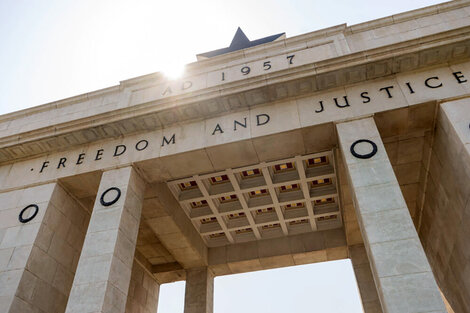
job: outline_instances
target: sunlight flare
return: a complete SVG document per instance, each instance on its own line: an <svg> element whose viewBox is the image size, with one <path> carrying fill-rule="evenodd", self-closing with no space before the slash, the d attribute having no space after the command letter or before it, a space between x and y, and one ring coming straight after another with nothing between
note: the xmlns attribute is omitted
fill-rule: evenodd
<svg viewBox="0 0 470 313"><path fill-rule="evenodd" d="M182 77L185 71L185 64L178 63L172 62L170 62L164 66L161 72L169 79L171 80L175 80Z"/></svg>

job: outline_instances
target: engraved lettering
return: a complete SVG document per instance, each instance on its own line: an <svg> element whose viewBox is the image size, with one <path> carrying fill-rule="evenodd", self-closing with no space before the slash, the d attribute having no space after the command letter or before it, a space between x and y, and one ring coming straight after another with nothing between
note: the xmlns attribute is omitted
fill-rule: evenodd
<svg viewBox="0 0 470 313"><path fill-rule="evenodd" d="M171 142L171 144L175 144L175 134L173 134L171 138L168 140L164 135L161 146L163 147L166 143L168 146Z"/></svg>
<svg viewBox="0 0 470 313"><path fill-rule="evenodd" d="M241 71L243 75L248 75L251 71L250 67L246 66L245 66L241 68Z"/></svg>
<svg viewBox="0 0 470 313"><path fill-rule="evenodd" d="M345 102L345 104L344 105L340 105L338 102L338 99L336 98L334 98L334 101L337 107L342 108L348 107L350 106L348 102L347 96L343 96L343 98Z"/></svg>
<svg viewBox="0 0 470 313"><path fill-rule="evenodd" d="M270 120L270 116L267 114L263 114L265 113L256 115L257 122L257 126L261 126L267 124ZM265 119L264 120L264 122L261 118L260 120L260 117Z"/></svg>
<svg viewBox="0 0 470 313"><path fill-rule="evenodd" d="M164 91L162 94L162 96L166 96L167 94L170 95L172 94L172 91L170 86L168 86Z"/></svg>
<svg viewBox="0 0 470 313"><path fill-rule="evenodd" d="M82 153L78 155L78 159L77 160L76 165L82 164L84 159L85 153Z"/></svg>
<svg viewBox="0 0 470 313"><path fill-rule="evenodd" d="M184 82L183 82L182 86L182 90L185 90L191 88L193 84L192 83L191 81L186 81Z"/></svg>
<svg viewBox="0 0 470 313"><path fill-rule="evenodd" d="M389 89L393 89L393 86L389 86L381 88L378 90L381 91L385 90L388 96L388 98L392 98L392 96Z"/></svg>
<svg viewBox="0 0 470 313"><path fill-rule="evenodd" d="M218 123L212 133L213 136L216 132L224 133L224 132Z"/></svg>
<svg viewBox="0 0 470 313"><path fill-rule="evenodd" d="M135 148L137 151L141 151L147 148L149 143L148 142L147 140L141 140L136 143Z"/></svg>
<svg viewBox="0 0 470 313"><path fill-rule="evenodd" d="M360 94L361 98L365 99L363 101L363 103L368 103L372 100L371 99L368 95L368 92L363 92Z"/></svg>
<svg viewBox="0 0 470 313"><path fill-rule="evenodd" d="M324 108L323 101L319 101L320 106L320 110L315 110L315 113L320 113L324 111Z"/></svg>
<svg viewBox="0 0 470 313"><path fill-rule="evenodd" d="M442 82L437 85L431 85L429 82L432 80L436 80L440 79L436 76L428 78L425 81L425 86L429 88L438 88L443 86Z"/></svg>
<svg viewBox="0 0 470 313"><path fill-rule="evenodd" d="M61 157L63 158L60 158L57 168L58 170L61 166L65 167L65 163L67 159L66 157Z"/></svg>
<svg viewBox="0 0 470 313"><path fill-rule="evenodd" d="M103 149L99 149L96 154L95 161L97 160L101 160L102 158L102 156L104 151Z"/></svg>
<svg viewBox="0 0 470 313"><path fill-rule="evenodd" d="M245 128L247 127L247 119L246 116L244 119L244 123L243 124L239 122L236 119L234 122L234 131L238 130L237 129L237 125L238 125Z"/></svg>
<svg viewBox="0 0 470 313"><path fill-rule="evenodd" d="M48 167L49 161L44 161L46 162L43 162L40 172L41 174L43 172L44 168Z"/></svg>
<svg viewBox="0 0 470 313"><path fill-rule="evenodd" d="M458 72L453 72L453 74L459 84L467 82L467 78L466 80L465 78L461 71L456 71Z"/></svg>
<svg viewBox="0 0 470 313"><path fill-rule="evenodd" d="M114 152L113 157L119 156L125 153L125 152L127 148L125 145L117 145Z"/></svg>
<svg viewBox="0 0 470 313"><path fill-rule="evenodd" d="M294 55L290 55L286 57L289 61L288 65L289 64L293 64L293 58L296 56Z"/></svg>
<svg viewBox="0 0 470 313"><path fill-rule="evenodd" d="M272 61L267 61L263 63L263 66L264 70L268 70L272 68L270 67L272 67L270 63Z"/></svg>
<svg viewBox="0 0 470 313"><path fill-rule="evenodd" d="M406 84L410 92L410 94L416 93L415 92L412 87L411 88L410 82L407 82Z"/></svg>

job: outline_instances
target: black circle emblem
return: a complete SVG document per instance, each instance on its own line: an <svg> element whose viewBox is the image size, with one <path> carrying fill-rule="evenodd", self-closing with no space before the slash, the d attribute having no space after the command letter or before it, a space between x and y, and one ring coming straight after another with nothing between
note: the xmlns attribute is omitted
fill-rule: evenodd
<svg viewBox="0 0 470 313"><path fill-rule="evenodd" d="M361 139L356 141L351 145L351 146L350 150L351 154L357 158L364 159L368 159L374 156L377 152L377 146L373 141L365 139ZM364 154L358 154L355 150L355 146L360 143L363 143L361 142L366 142L370 144L372 146L372 150L370 153Z"/></svg>
<svg viewBox="0 0 470 313"><path fill-rule="evenodd" d="M100 198L100 203L104 206L110 206L117 202L119 199L121 195L121 191L119 188L115 187L111 187L109 188L103 192ZM109 201L105 201L104 198L107 193L112 190L117 191L117 194L113 200Z"/></svg>
<svg viewBox="0 0 470 313"><path fill-rule="evenodd" d="M19 215L19 221L22 223L26 223L30 221L35 218L38 213L39 209L39 207L35 204L31 204L22 209ZM30 216L26 218L23 218L23 214L30 208L32 208L34 209L34 213Z"/></svg>

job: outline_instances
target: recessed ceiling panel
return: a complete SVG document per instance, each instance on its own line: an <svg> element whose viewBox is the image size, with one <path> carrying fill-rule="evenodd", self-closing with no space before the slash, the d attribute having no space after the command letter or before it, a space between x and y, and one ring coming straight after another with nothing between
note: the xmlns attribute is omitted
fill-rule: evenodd
<svg viewBox="0 0 470 313"><path fill-rule="evenodd" d="M196 175L191 177L168 182L169 187L198 232L209 247L290 235L334 228L342 227L336 170L332 151L322 153L302 156L233 169L202 175Z"/></svg>

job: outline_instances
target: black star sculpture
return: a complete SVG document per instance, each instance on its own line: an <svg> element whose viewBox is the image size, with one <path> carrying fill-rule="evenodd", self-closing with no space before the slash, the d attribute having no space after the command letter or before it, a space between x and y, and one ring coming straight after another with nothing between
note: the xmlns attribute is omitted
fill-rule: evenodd
<svg viewBox="0 0 470 313"><path fill-rule="evenodd" d="M251 41L247 37L239 26L236 32L229 47L219 49L208 52L202 53L197 55L198 59L210 58L213 57L224 54L251 47L274 41L285 36L285 33L282 33Z"/></svg>

